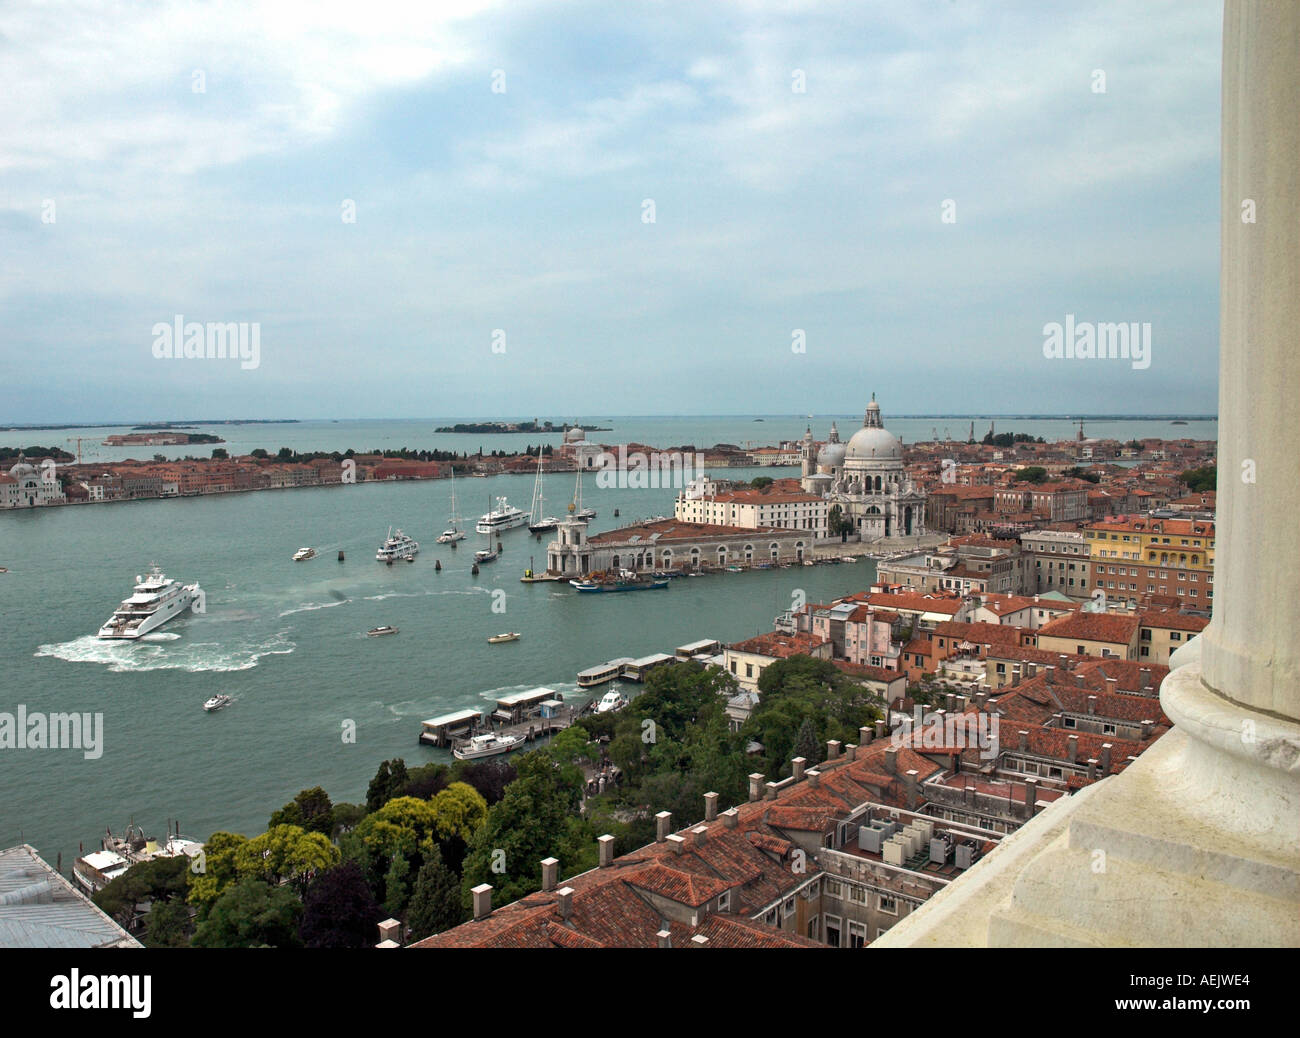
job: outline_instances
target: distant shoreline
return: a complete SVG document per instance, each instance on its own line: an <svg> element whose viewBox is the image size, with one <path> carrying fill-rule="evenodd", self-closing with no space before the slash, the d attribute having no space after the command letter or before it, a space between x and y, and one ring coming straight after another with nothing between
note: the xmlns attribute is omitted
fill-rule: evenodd
<svg viewBox="0 0 1300 1038"><path fill-rule="evenodd" d="M120 428L161 430L208 425L263 425L354 422L449 422L447 418L312 418L308 419L228 419L207 421L187 420L141 424L135 421L107 422L66 422L54 424L13 424L0 427L0 432L82 429ZM901 420L933 420L1058 421L1083 422L1151 421L1218 422L1218 415L1190 414L1002 414L980 413L950 414L918 414L898 413L891 417ZM695 419L794 418L807 421L807 414L768 414L756 415L752 412L730 414L611 415L618 419ZM857 412L827 412L814 415L815 419L853 417ZM587 431L613 431L612 429L577 424ZM453 424L497 424L493 422L462 422ZM561 433L564 427L556 425L550 432ZM532 431L544 434L547 430L540 428Z"/></svg>

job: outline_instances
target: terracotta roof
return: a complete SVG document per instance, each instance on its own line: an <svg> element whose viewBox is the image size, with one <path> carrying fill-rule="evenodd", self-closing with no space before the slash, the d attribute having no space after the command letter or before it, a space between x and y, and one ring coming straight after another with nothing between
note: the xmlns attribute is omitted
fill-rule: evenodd
<svg viewBox="0 0 1300 1038"><path fill-rule="evenodd" d="M1040 642L1045 637L1054 637L1128 645L1139 627L1138 617L1104 613L1096 613L1079 611L1051 620L1037 631Z"/></svg>

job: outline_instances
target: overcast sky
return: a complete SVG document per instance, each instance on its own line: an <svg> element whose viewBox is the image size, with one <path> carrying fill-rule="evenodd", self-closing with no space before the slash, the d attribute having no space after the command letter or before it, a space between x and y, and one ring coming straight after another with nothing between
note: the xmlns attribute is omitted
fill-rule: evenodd
<svg viewBox="0 0 1300 1038"><path fill-rule="evenodd" d="M1220 2L889 0L883 3L343 2L276 0L272 3L18 3L0 7L0 423L234 417L367 417L858 412L875 389L894 413L1215 411L1217 406ZM1075 321L1151 323L1151 363L1044 358L1044 325ZM260 323L260 362L155 358L155 324L185 321Z"/></svg>

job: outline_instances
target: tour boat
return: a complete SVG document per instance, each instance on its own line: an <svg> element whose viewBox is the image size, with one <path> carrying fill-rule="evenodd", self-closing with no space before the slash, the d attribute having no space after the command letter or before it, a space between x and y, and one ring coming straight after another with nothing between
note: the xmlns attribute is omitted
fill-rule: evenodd
<svg viewBox="0 0 1300 1038"><path fill-rule="evenodd" d="M460 760L474 760L504 754L520 748L525 744L523 738L515 735L498 735L493 732L474 736L453 749L453 756Z"/></svg>
<svg viewBox="0 0 1300 1038"><path fill-rule="evenodd" d="M599 578L571 579L568 583L581 593L622 592L667 588L669 583L667 578L642 579L626 572L615 578L603 577Z"/></svg>
<svg viewBox="0 0 1300 1038"><path fill-rule="evenodd" d="M517 632L508 632L495 635L488 638L488 644L496 644L514 641L520 638L521 634Z"/></svg>
<svg viewBox="0 0 1300 1038"><path fill-rule="evenodd" d="M412 558L419 552L419 545L415 540L399 529L395 533L391 526L387 537L376 553L376 560L390 562L396 559Z"/></svg>
<svg viewBox="0 0 1300 1038"><path fill-rule="evenodd" d="M217 694L204 702L203 709L208 712L213 712L222 708L230 704L233 700L229 695L223 694Z"/></svg>
<svg viewBox="0 0 1300 1038"><path fill-rule="evenodd" d="M137 576L133 594L121 603L110 618L98 631L98 637L106 639L137 639L179 615L203 598L198 584L182 585L177 581L166 577L157 566L153 566L147 576Z"/></svg>
<svg viewBox="0 0 1300 1038"><path fill-rule="evenodd" d="M371 629L367 632L367 636L381 636L399 633L399 628L389 625L385 625Z"/></svg>
<svg viewBox="0 0 1300 1038"><path fill-rule="evenodd" d="M496 498L497 507L481 516L476 526L476 532L490 534L495 531L506 530L527 524L529 520L529 514L514 506L509 505L505 496Z"/></svg>
<svg viewBox="0 0 1300 1038"><path fill-rule="evenodd" d="M293 555L292 560L296 562L309 560L316 557L316 552L314 548L310 547L301 548Z"/></svg>

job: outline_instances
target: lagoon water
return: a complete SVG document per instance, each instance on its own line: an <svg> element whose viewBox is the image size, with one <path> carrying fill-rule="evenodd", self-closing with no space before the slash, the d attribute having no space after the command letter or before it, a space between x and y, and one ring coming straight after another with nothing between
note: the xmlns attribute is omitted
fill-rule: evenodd
<svg viewBox="0 0 1300 1038"><path fill-rule="evenodd" d="M0 630L0 711L102 713L103 755L90 760L77 750L0 749L0 847L28 841L51 861L95 848L106 826L118 832L132 819L152 835L178 819L183 833L201 840L217 829L261 833L271 812L303 788L321 784L335 800L360 800L381 760L402 755L411 766L448 755L416 744L421 719L463 707L487 708L498 694L543 685L576 697L575 672L613 657L646 655L708 636L732 641L766 630L799 590L814 602L865 588L875 576L874 564L806 567L675 580L666 591L601 596L579 595L565 584L520 584L531 555L541 564L545 546L520 528L503 534L504 555L472 578L473 521L498 494L527 509L534 481L530 475L455 480L459 507L472 532L456 549L434 543L450 511L449 481L364 484L0 513ZM530 437L434 435L437 422L338 422L200 428L226 436L230 452L391 447L518 450ZM152 561L183 583L197 582L206 590L206 613L182 617L136 643L101 642L93 634ZM659 446L777 440L801 435L807 419L770 417L760 424L743 418L597 418L615 431L591 436L606 442L642 441ZM592 532L672 510L673 489L602 489L588 476L583 501L599 510ZM1216 438L1213 421L1177 426L1161 421L1097 426L1096 435ZM402 528L422 544L416 563L385 566L373 558L390 525ZM548 512L559 515L572 494L572 474L547 477ZM1005 429L1053 437L1070 434L1070 422L1006 422ZM53 443L76 431L0 433L0 443ZM945 421L903 420L886 423L910 442ZM209 716L200 705L219 691L233 696L233 705ZM401 628L397 636L367 639L366 630L387 623ZM518 642L488 646L489 634L522 631ZM318 558L294 564L292 552L310 544ZM845 439L862 419L838 418ZM721 474L750 479L761 470L729 470ZM133 453L97 448L104 460ZM197 449L148 448L176 456ZM821 437L830 418L812 421ZM355 726L355 742L342 739L347 726Z"/></svg>

